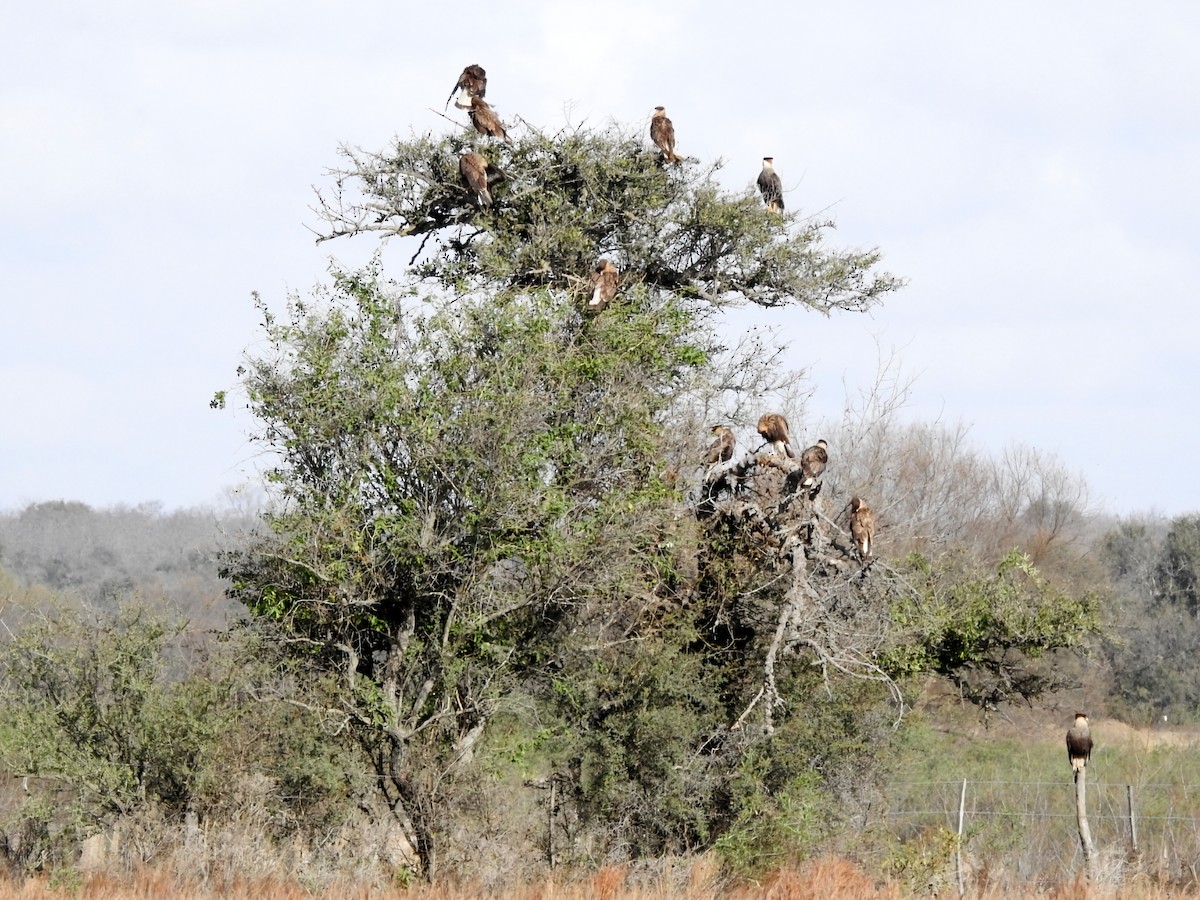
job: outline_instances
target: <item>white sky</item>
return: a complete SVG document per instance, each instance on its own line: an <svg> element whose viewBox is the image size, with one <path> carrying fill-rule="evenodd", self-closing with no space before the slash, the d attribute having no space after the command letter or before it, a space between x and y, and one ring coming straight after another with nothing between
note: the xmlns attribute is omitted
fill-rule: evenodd
<svg viewBox="0 0 1200 900"><path fill-rule="evenodd" d="M329 257L361 262L376 246L371 238L314 245L308 204L342 142L379 150L394 135L451 128L438 114L462 65L477 61L489 71L488 99L509 122L516 114L547 129L571 121L643 123L655 105L666 105L685 155L726 159L726 186L749 187L764 155L774 155L789 209L833 214L838 245L882 248L885 268L911 281L870 316L773 313L818 391L809 412L837 417L846 392L873 381L879 351L895 347L916 383L907 414L913 420L969 423L977 446L993 452L1015 441L1053 453L1088 480L1096 508L1118 513L1200 511L1200 478L1192 468L1200 433L1192 400L1200 383L1195 276L1200 217L1200 5L1171 1L1141 7L1119 2L804 2L773 7L715 2L509 2L470 10L449 4L296 0L61 3L51 1L0 13L0 510L60 497L100 505L161 500L168 508L217 502L222 492L257 478L248 415L207 408L214 391L232 387L243 352L260 339L252 289L274 306L325 277Z"/></svg>

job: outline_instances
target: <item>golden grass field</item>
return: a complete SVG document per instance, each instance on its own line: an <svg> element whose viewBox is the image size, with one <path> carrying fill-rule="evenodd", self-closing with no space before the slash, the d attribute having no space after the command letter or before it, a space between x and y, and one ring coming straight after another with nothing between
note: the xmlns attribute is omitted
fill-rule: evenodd
<svg viewBox="0 0 1200 900"><path fill-rule="evenodd" d="M314 894L298 883L275 880L235 881L219 887L191 884L162 873L146 871L129 880L100 875L69 883L56 883L42 877L20 882L0 882L0 900L60 900L66 896L80 900L234 900L310 900L316 898L347 900L461 900L472 898L495 900L686 900L724 897L733 900L851 900L855 898L903 898L913 896L957 896L957 891L931 893L927 891L907 892L895 883L879 883L848 860L832 857L818 859L800 868L776 873L756 884L730 885L720 882L715 863L704 857L695 862L683 883L676 879L657 883L637 883L627 867L611 866L584 878L572 880L547 879L499 891L466 884L449 883L380 889L357 886L333 886ZM968 890L966 896L978 900L999 900L1003 898L1054 898L1058 900L1155 900L1159 898L1200 896L1194 888L1166 888L1138 879L1112 890L1094 886L1081 878L1058 886L1002 887Z"/></svg>

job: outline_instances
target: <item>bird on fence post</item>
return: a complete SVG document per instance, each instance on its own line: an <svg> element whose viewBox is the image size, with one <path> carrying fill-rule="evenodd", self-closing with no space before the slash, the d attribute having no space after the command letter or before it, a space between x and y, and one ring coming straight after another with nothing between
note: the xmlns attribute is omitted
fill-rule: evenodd
<svg viewBox="0 0 1200 900"><path fill-rule="evenodd" d="M1066 735L1066 745L1070 764L1077 780L1079 771L1085 768L1092 752L1093 744L1087 715L1081 712L1076 712L1074 724L1068 731Z"/></svg>

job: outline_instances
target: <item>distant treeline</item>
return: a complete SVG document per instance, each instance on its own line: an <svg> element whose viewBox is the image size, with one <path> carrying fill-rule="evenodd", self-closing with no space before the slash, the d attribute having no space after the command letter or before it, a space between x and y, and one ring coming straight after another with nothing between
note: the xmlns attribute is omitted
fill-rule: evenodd
<svg viewBox="0 0 1200 900"><path fill-rule="evenodd" d="M59 500L31 504L17 512L0 513L0 565L27 586L39 585L103 608L135 593L150 605L160 605L189 617L196 624L219 624L239 607L224 597L224 584L218 576L217 553L228 548L253 525L254 515L247 511L219 511L201 508L164 512L160 503L152 503L97 509L80 502Z"/></svg>

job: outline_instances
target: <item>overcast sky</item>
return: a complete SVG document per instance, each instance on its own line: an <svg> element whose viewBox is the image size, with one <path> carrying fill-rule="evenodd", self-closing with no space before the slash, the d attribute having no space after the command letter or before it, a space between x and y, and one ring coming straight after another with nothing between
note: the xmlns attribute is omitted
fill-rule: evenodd
<svg viewBox="0 0 1200 900"><path fill-rule="evenodd" d="M1099 2L730 4L722 2L508 2L465 16L452 3L286 1L51 3L5 10L0 31L0 266L0 510L57 498L103 505L160 501L168 508L218 503L224 491L256 481L259 465L246 414L207 408L215 390L232 387L242 354L261 340L251 290L275 307L324 278L331 254L354 264L376 248L371 237L314 245L309 204L341 142L379 150L394 136L452 128L439 112L461 67L478 61L489 74L488 98L505 120L520 116L547 129L570 122L646 124L654 105L666 105L685 155L728 160L722 178L734 190L751 185L764 155L774 155L789 210L826 211L838 221L837 244L883 250L883 267L911 282L870 315L773 314L817 391L809 414L838 416L846 394L873 380L879 353L896 350L916 382L906 414L913 421L966 422L979 449L995 452L1016 441L1052 454L1087 479L1095 508L1119 514L1200 512L1195 400L1200 375L1196 275L1200 226L1200 4Z"/></svg>

